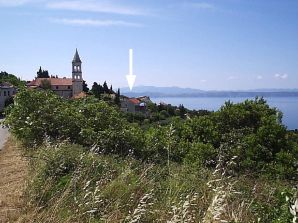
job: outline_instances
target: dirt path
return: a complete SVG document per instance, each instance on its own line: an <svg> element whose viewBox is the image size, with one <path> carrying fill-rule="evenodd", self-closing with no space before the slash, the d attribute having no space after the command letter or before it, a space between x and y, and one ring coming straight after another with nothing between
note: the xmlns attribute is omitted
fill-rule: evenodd
<svg viewBox="0 0 298 223"><path fill-rule="evenodd" d="M0 223L5 223L16 222L20 215L23 205L22 200L24 187L25 187L28 170L28 164L25 159L21 156L21 152L19 150L14 144L11 139L8 139L0 152Z"/></svg>

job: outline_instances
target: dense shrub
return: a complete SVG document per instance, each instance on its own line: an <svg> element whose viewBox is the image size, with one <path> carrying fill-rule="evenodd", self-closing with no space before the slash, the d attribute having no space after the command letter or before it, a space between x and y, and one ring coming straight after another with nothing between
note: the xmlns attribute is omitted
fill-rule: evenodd
<svg viewBox="0 0 298 223"><path fill-rule="evenodd" d="M217 152L215 148L210 144L197 143L193 143L191 146L191 147L185 158L185 163L196 168L198 168L201 166L214 166L215 162L216 164L217 156Z"/></svg>
<svg viewBox="0 0 298 223"><path fill-rule="evenodd" d="M229 101L224 104L219 111L215 113L216 120L218 124L219 128L222 133L235 129L248 128L252 128L256 131L262 124L262 119L266 117L274 116L277 123L281 124L282 113L275 108L270 108L266 101L262 98L257 98L254 100L247 100L241 103L235 104Z"/></svg>
<svg viewBox="0 0 298 223"><path fill-rule="evenodd" d="M36 147L27 151L32 158L31 162L33 171L27 191L28 203L33 210L23 222L33 221L38 222L152 222L157 221L163 222L291 222L294 216L288 211L297 198L297 192L290 186L297 182L297 174L298 135L294 132L289 132L281 123L281 115L276 109L270 108L262 98L237 104L227 103L217 112L185 117L183 112L177 112L184 118L174 117L160 121L172 112L160 106L156 124L147 119L146 127L142 126L143 116L136 123L133 116L124 116L118 108L92 97L79 100L65 100L49 91L22 90L17 94L14 105L7 110L6 124L10 126L11 132L29 148ZM133 118L132 123L126 120Z"/></svg>
<svg viewBox="0 0 298 223"><path fill-rule="evenodd" d="M275 177L297 179L297 138L295 133L290 133L281 122L282 115L277 109L269 107L265 100L258 98L235 104L227 102L219 111L203 115L198 115L184 120L178 117L169 119L163 123L162 122L150 124L148 119L145 129L142 124L144 116L139 117L138 123L134 123L134 119L138 116L123 115L118 108L98 99L91 97L79 100L69 100L63 99L49 91L22 90L17 94L13 108L9 109L6 121L17 138L27 145L34 146L42 144L46 140L56 140L61 141L65 140L88 147L99 153L111 153L123 156L131 155L144 161L163 163L171 161L197 164L197 165L214 167L220 154L224 154L224 159L229 160L234 159L233 172L242 173L250 172L255 174L264 173ZM159 115L168 116L170 107L159 106ZM131 124L127 119L133 119Z"/></svg>
<svg viewBox="0 0 298 223"><path fill-rule="evenodd" d="M19 88L23 88L24 87L26 82L21 80L21 79L16 77L15 75L11 74L9 74L6 72L1 71L0 74L0 83L8 82L9 83Z"/></svg>
<svg viewBox="0 0 298 223"><path fill-rule="evenodd" d="M99 152L114 153L125 155L137 148L139 144L136 132L140 131L137 127L130 124L122 118L119 112L113 107L108 105L104 102L94 98L90 98L79 100L66 100L59 97L49 91L36 91L24 90L17 94L14 107L9 112L6 122L10 127L15 136L27 145L41 145L46 139L55 140L65 140L87 146L94 145Z"/></svg>

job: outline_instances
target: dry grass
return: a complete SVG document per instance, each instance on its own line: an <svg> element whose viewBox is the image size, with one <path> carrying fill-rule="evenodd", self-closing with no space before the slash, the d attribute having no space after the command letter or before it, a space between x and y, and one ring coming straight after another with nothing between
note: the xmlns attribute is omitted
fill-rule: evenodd
<svg viewBox="0 0 298 223"><path fill-rule="evenodd" d="M11 138L7 140L7 141L4 147L0 152L0 223L18 222L20 216L24 205L23 202L23 192L26 185L26 181L28 172L28 163L21 154L21 152L15 144Z"/></svg>
<svg viewBox="0 0 298 223"><path fill-rule="evenodd" d="M288 205L282 197L279 201L277 194L289 188L282 182L251 178L245 176L241 177L233 177L225 176L225 165L219 166L213 171L201 168L199 175L197 169L190 169L186 166L170 163L171 176L168 172L169 167L165 165L144 164L130 158L122 159L112 156L89 153L81 146L69 144L57 146L49 146L35 151L31 154L30 171L21 173L28 167L26 161L22 161L26 165L20 166L21 153L12 143L8 142L7 147L0 155L0 165L7 167L12 164L13 170L17 172L13 174L12 186L9 190L2 187L2 178L6 180L11 177L6 170L1 169L1 173L9 176L0 175L0 198L4 197L7 202L11 202L15 210L10 217L6 214L0 222L45 223L75 223L86 222L90 223L101 222L165 222L170 223L187 222L191 223L200 222L212 223L229 222L272 222L278 218L284 217L279 222L288 222L289 217L282 216L288 213ZM71 164L76 168L66 172L61 172ZM27 186L25 198L22 202L22 189ZM27 185L25 181L26 175L30 180ZM14 195L13 199L3 193ZM6 211L10 208L6 203ZM284 207L277 210L278 205ZM271 215L275 210L275 216ZM292 203L292 198L288 198Z"/></svg>

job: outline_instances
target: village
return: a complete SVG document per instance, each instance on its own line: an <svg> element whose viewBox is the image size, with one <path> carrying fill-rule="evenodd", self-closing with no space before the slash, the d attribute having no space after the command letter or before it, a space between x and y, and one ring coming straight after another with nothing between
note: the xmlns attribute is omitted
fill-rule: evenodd
<svg viewBox="0 0 298 223"><path fill-rule="evenodd" d="M91 95L93 90L89 91L88 87L84 88L85 82L83 78L82 61L80 57L77 48L72 61L72 77L63 77L61 78L56 75L49 75L48 71L45 71L40 68L38 72L36 77L31 81L26 81L26 86L28 89L43 90L51 90L61 97L68 99L77 99L87 97ZM116 92L110 89L102 92L105 95L102 97L112 100L119 100L118 104L121 111L135 114L140 113L146 115L147 113L147 104L152 102L148 96L144 96L136 98L132 98L122 95L120 95L120 91ZM0 112L3 112L4 108L14 96L18 90L17 86L15 86L9 82L5 82L0 84Z"/></svg>

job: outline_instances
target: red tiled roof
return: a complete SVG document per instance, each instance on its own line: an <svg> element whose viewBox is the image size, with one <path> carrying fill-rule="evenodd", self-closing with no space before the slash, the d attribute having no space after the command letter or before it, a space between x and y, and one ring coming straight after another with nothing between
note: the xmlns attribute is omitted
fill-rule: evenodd
<svg viewBox="0 0 298 223"><path fill-rule="evenodd" d="M140 102L138 99L134 98L130 98L129 101L134 104L139 104Z"/></svg>
<svg viewBox="0 0 298 223"><path fill-rule="evenodd" d="M43 80L47 80L50 81L51 85L54 86L67 86L72 85L72 78L37 78L26 85L31 86L41 86L41 84Z"/></svg>

